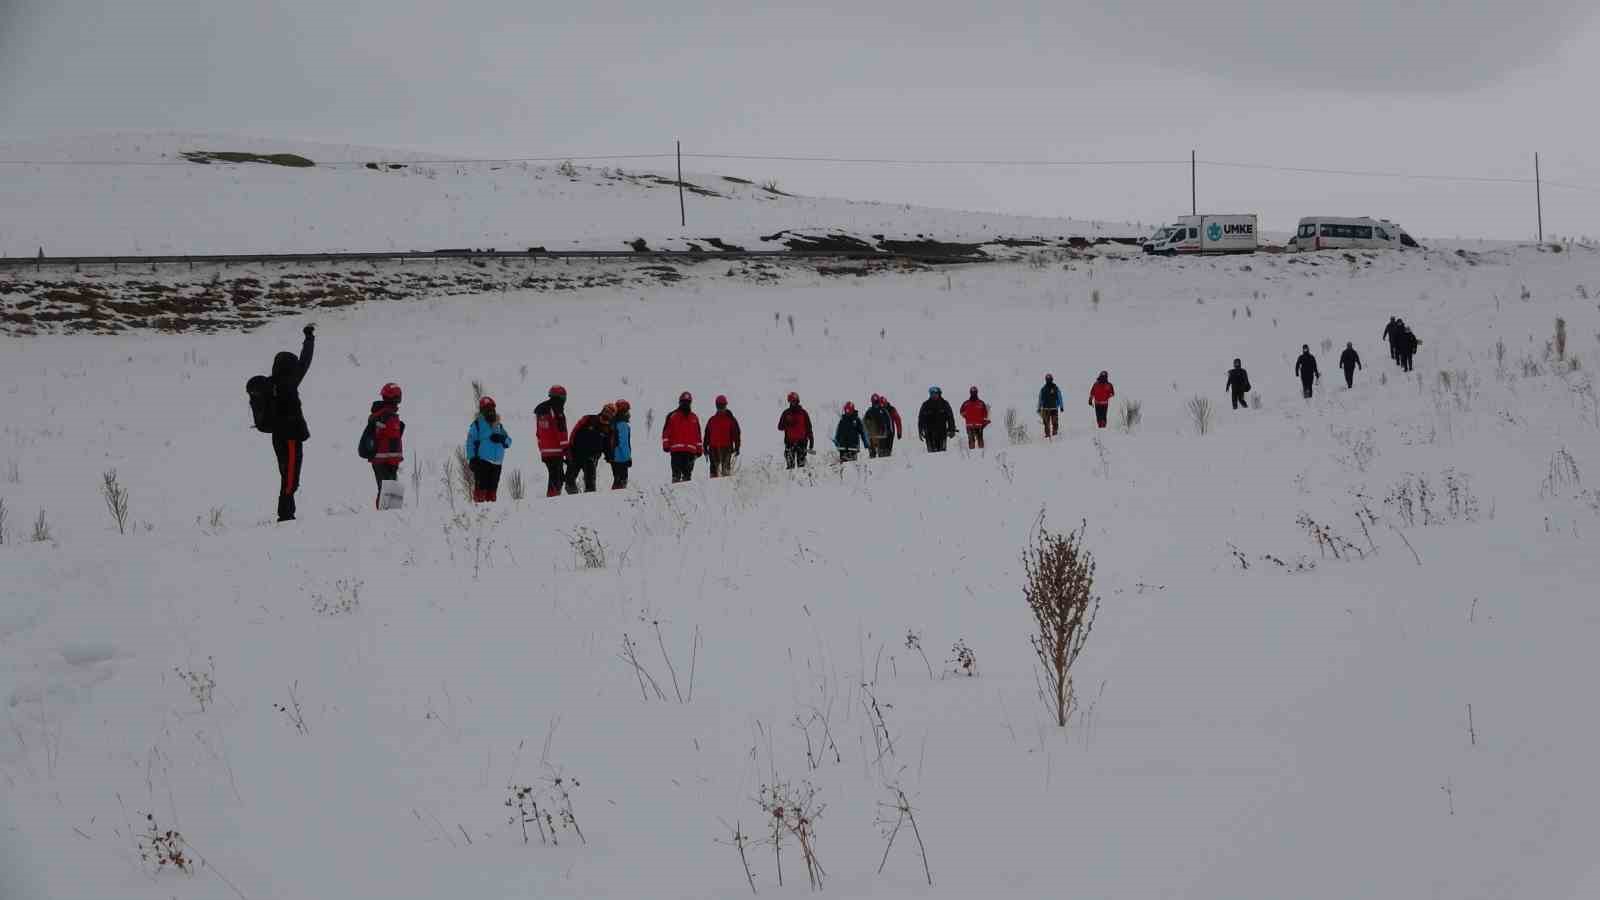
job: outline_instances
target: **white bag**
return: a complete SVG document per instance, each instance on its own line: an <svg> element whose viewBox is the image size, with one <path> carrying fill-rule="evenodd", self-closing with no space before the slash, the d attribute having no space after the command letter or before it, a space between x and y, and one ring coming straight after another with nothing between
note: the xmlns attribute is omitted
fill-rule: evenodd
<svg viewBox="0 0 1600 900"><path fill-rule="evenodd" d="M404 486L397 480L386 480L381 482L379 494L378 508L382 510L402 509L404 505Z"/></svg>

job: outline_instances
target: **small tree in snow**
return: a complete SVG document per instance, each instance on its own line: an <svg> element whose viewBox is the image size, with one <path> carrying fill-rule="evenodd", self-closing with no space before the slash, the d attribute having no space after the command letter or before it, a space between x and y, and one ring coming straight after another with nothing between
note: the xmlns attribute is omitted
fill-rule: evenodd
<svg viewBox="0 0 1600 900"><path fill-rule="evenodd" d="M1092 556L1082 545L1087 521L1076 531L1064 534L1050 532L1044 525L1045 516L1042 510L1034 526L1032 543L1022 553L1025 576L1024 595L1039 630L1031 638L1049 693L1047 700L1060 727L1065 727L1074 706L1071 669L1086 643L1099 608L1099 598L1092 593L1095 565Z"/></svg>

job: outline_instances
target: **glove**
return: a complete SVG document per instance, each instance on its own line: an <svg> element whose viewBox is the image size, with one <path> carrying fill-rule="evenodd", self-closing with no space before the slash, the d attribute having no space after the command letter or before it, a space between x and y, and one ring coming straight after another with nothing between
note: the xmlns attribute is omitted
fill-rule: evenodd
<svg viewBox="0 0 1600 900"><path fill-rule="evenodd" d="M308 337L314 337L315 324L308 324L303 329L303 333Z"/></svg>
<svg viewBox="0 0 1600 900"><path fill-rule="evenodd" d="M500 433L493 433L489 439L491 443L504 446L506 442L506 436Z"/></svg>

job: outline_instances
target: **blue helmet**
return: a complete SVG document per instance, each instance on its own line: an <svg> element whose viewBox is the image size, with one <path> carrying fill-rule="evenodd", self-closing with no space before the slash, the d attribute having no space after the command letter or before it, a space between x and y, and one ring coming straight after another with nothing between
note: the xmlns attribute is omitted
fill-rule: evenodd
<svg viewBox="0 0 1600 900"><path fill-rule="evenodd" d="M943 394L941 390L938 386L931 386L929 389L929 396L935 396Z"/></svg>

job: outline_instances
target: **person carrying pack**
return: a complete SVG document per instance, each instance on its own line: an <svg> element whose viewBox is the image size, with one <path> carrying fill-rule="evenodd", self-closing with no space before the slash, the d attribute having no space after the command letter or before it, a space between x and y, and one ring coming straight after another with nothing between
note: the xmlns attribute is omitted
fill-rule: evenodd
<svg viewBox="0 0 1600 900"><path fill-rule="evenodd" d="M875 393L871 397L871 404L862 417L869 458L885 457L891 455L895 432L895 424L886 401L881 395Z"/></svg>
<svg viewBox="0 0 1600 900"><path fill-rule="evenodd" d="M250 377L246 386L254 427L259 431L270 434L279 472L277 518L279 522L295 520L295 498L301 479L305 441L310 437L299 393L299 387L309 369L314 353L314 323L303 327L304 338L300 354L284 351L275 356L270 375Z"/></svg>
<svg viewBox="0 0 1600 900"><path fill-rule="evenodd" d="M378 494L375 500L375 509L385 509L385 482L394 482L388 491L391 498L401 495L399 490L398 471L403 459L403 437L406 424L399 418L399 407L402 397L401 387L391 382L380 388L380 398L372 403L367 423L358 443L358 455L370 462L377 484Z"/></svg>
<svg viewBox="0 0 1600 900"><path fill-rule="evenodd" d="M485 396L479 399L478 414L469 426L464 448L473 480L473 499L474 503L495 502L506 450L513 443L497 413L496 402L492 397Z"/></svg>
<svg viewBox="0 0 1600 900"><path fill-rule="evenodd" d="M954 412L949 403L943 398L941 388L934 386L929 388L929 397L922 405L919 411L918 422L919 437L924 441L930 453L944 452L949 438L957 436Z"/></svg>
<svg viewBox="0 0 1600 900"><path fill-rule="evenodd" d="M607 404L596 414L582 416L574 425L569 444L569 478L574 482L581 473L584 493L591 493L597 490L597 468L600 460L609 454L613 438L611 425L616 411L613 405Z"/></svg>

